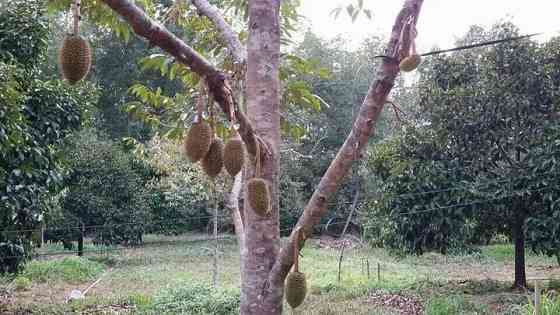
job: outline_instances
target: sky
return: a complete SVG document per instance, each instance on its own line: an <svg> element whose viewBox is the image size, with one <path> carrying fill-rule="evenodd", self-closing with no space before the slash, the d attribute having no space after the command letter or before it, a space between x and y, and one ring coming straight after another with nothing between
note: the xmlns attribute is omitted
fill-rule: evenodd
<svg viewBox="0 0 560 315"><path fill-rule="evenodd" d="M418 25L418 33L417 44L419 52L424 52L435 46L446 48L453 46L454 40L466 33L470 25L476 24L489 27L497 21L505 19L511 20L521 28L521 34L541 32L549 32L543 36L539 36L538 40L544 40L555 35L560 35L560 20L557 16L560 12L560 1L556 0L425 0ZM302 0L301 14L306 17L313 32L325 38L330 38L342 33L356 45L364 38L371 34L381 34L388 37L395 18L405 0L365 0L363 5L373 12L372 20L368 20L365 16L361 15L353 24L344 10L336 20L330 15L331 10L342 4L357 2L353 0Z"/></svg>

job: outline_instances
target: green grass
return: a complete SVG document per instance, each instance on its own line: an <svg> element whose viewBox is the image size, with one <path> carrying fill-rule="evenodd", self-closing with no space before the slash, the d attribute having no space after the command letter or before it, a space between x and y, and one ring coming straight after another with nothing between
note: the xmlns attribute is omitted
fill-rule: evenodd
<svg viewBox="0 0 560 315"><path fill-rule="evenodd" d="M66 257L61 259L47 260L32 261L26 264L22 275L34 282L41 282L62 281L70 283L78 283L94 279L94 278L102 273L105 266L98 262L92 261L86 258L78 257Z"/></svg>
<svg viewBox="0 0 560 315"><path fill-rule="evenodd" d="M458 295L453 295L451 296L439 296L431 298L427 303L425 311L425 315L477 315L490 314L486 308L482 306L478 306L473 303L466 300L464 296Z"/></svg>
<svg viewBox="0 0 560 315"><path fill-rule="evenodd" d="M120 251L110 251L103 253L86 253L86 258L69 257L63 258L54 257L29 263L23 274L35 283L48 282L47 286L32 286L30 290L19 293L23 297L18 303L41 314L95 313L121 304L127 307L134 307L136 312L171 314L187 313L180 309L197 308L209 313L213 306L226 311L231 303L229 298L239 296L240 258L236 241L220 241L219 274L219 291L209 293L196 284L208 285L212 276L213 242L195 241L209 236L201 234L176 236L145 236L146 247ZM483 314L518 315L522 306L528 303L524 294L512 294L509 290L513 276L510 272L513 261L513 251L510 245L493 245L465 254L446 256L436 253L429 253L423 256L394 257L382 249L362 248L346 250L342 264L341 282L337 280L339 250L319 248L315 240L311 240L303 251L300 268L308 278L308 295L303 305L298 308L296 314L399 314L393 310L375 302L370 297L374 295L392 294L420 298L425 306L434 314ZM109 267L113 270L87 295L86 299L67 304L55 302L48 296L40 299L34 290L52 291L64 296L73 283L93 280ZM527 252L528 268L539 268L549 266L555 260ZM498 305L501 312L489 313L490 305L493 312ZM285 304L285 314L292 314L290 308ZM499 280L485 280L486 274ZM468 313L457 313L457 309L466 309ZM380 280L377 274L377 263L380 267ZM207 295L212 297L209 301L202 298ZM369 261L369 276L365 263ZM173 244L164 244L170 241L180 241ZM511 309L511 313L505 313L503 309ZM167 307L160 306L165 302L169 302ZM177 296L180 302L173 302ZM229 292L224 297L221 292Z"/></svg>
<svg viewBox="0 0 560 315"><path fill-rule="evenodd" d="M544 294L546 295L541 296L541 302L540 315L556 315L560 314L560 296L555 296L548 294ZM529 299L529 303L524 307L522 309L522 315L531 315L535 314L535 309L534 300Z"/></svg>

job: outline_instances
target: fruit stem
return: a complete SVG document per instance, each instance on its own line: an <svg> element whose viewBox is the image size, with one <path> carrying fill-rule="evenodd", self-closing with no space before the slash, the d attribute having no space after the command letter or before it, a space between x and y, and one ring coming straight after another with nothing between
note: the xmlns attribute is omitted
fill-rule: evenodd
<svg viewBox="0 0 560 315"><path fill-rule="evenodd" d="M296 232L294 245L293 246L294 250L293 254L294 264L294 272L299 272L299 241L301 237L300 235L301 231L301 229L299 226Z"/></svg>
<svg viewBox="0 0 560 315"><path fill-rule="evenodd" d="M75 36L79 35L79 25L81 17L80 12L81 0L74 0L74 12L73 29L73 33Z"/></svg>

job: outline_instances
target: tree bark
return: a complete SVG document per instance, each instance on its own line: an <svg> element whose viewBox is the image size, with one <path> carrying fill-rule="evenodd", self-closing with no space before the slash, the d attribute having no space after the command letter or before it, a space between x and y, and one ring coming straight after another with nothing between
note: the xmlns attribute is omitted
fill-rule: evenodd
<svg viewBox="0 0 560 315"><path fill-rule="evenodd" d="M247 49L248 56L247 61L246 88L248 118L256 133L267 146L268 152L261 150L262 164L262 178L268 181L271 194L271 210L269 215L265 217L258 216L251 208L246 195L244 204L246 244L247 253L242 254L242 273L243 281L241 289L241 314L265 315L270 314L281 314L282 308L283 286L269 286L267 281L270 271L276 260L280 248L278 198L279 158L280 130L280 81L279 77L280 49L280 29L279 14L280 0L254 0L249 2L249 33ZM245 173L246 181L254 174L254 168L248 168Z"/></svg>
<svg viewBox="0 0 560 315"><path fill-rule="evenodd" d="M231 27L227 23L216 7L208 2L207 0L191 0L193 4L198 10L202 14L212 21L221 34L223 39L226 43L235 62L241 65L244 65L246 60L246 51L239 39L237 34L232 31Z"/></svg>
<svg viewBox="0 0 560 315"><path fill-rule="evenodd" d="M84 225L82 222L80 225L80 231L78 241L78 256L83 256L84 250L84 238L85 230Z"/></svg>
<svg viewBox="0 0 560 315"><path fill-rule="evenodd" d="M524 218L521 216L517 216L513 225L512 232L514 243L515 251L514 256L515 254L514 262L515 260L515 278L513 286L514 289L523 289L527 288L526 272L525 267L525 237L523 228L524 222Z"/></svg>

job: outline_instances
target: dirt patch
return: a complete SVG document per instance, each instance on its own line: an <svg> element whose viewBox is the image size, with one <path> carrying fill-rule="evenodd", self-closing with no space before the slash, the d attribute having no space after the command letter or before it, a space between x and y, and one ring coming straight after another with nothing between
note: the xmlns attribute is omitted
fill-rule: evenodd
<svg viewBox="0 0 560 315"><path fill-rule="evenodd" d="M351 235L347 235L343 238L337 238L327 235L322 235L316 243L319 248L328 249L340 249L344 246L346 250L351 249L357 248L362 246L361 241L356 237Z"/></svg>
<svg viewBox="0 0 560 315"><path fill-rule="evenodd" d="M402 315L419 315L423 314L423 306L419 298L413 296L397 294L389 294L378 292L373 294L367 298L367 303L376 305L380 307L388 309Z"/></svg>

